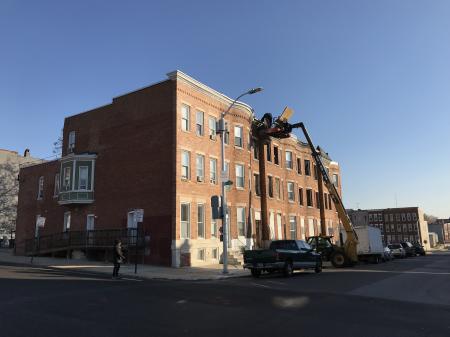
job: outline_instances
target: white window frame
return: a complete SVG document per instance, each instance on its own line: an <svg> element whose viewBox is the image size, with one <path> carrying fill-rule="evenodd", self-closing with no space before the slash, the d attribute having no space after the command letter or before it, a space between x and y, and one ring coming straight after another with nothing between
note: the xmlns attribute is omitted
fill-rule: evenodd
<svg viewBox="0 0 450 337"><path fill-rule="evenodd" d="M71 189L72 181L72 167L70 166L65 166L63 172L63 186L62 190L65 191L70 191Z"/></svg>
<svg viewBox="0 0 450 337"><path fill-rule="evenodd" d="M78 173L78 190L88 190L89 178L89 167L87 166L79 166ZM84 171L84 168L86 173L85 182L86 180L85 188L82 188L81 181L81 173L83 168Z"/></svg>
<svg viewBox="0 0 450 337"><path fill-rule="evenodd" d="M189 180L190 178L190 152L186 150L182 150L181 155L181 179L184 180ZM184 162L187 158L187 166L185 162ZM186 174L184 174L184 170L186 170Z"/></svg>
<svg viewBox="0 0 450 337"><path fill-rule="evenodd" d="M190 212L190 203L186 202L182 202L180 205L180 238L183 239L189 239L191 235L190 224L191 217ZM182 217L183 211L182 213L183 206L187 206L187 219L185 220L184 221ZM183 223L184 223L186 227L185 229L186 235L184 235L183 230Z"/></svg>
<svg viewBox="0 0 450 337"><path fill-rule="evenodd" d="M87 231L92 230L96 229L95 228L95 215L93 214L87 214L86 219L86 229ZM89 225L89 220L92 219L92 227L90 230Z"/></svg>
<svg viewBox="0 0 450 337"><path fill-rule="evenodd" d="M200 239L205 239L206 235L205 230L205 204L200 203L198 204L197 205L197 238Z"/></svg>
<svg viewBox="0 0 450 337"><path fill-rule="evenodd" d="M215 117L211 116L210 115L208 119L209 133L209 138L212 140L216 140L217 134L217 120Z"/></svg>
<svg viewBox="0 0 450 337"><path fill-rule="evenodd" d="M69 153L73 152L73 151L75 147L76 135L75 131L70 131L68 135L68 151Z"/></svg>
<svg viewBox="0 0 450 337"><path fill-rule="evenodd" d="M64 213L63 232L66 232L70 230L71 222L71 212L69 211Z"/></svg>
<svg viewBox="0 0 450 337"><path fill-rule="evenodd" d="M196 135L199 136L203 136L204 134L204 112L199 110L196 113Z"/></svg>
<svg viewBox="0 0 450 337"><path fill-rule="evenodd" d="M289 215L289 225L290 239L292 240L296 240L297 238L297 231L298 233L297 225L296 216L292 215ZM294 228L296 229L293 229Z"/></svg>
<svg viewBox="0 0 450 337"><path fill-rule="evenodd" d="M244 207L236 207L236 211L237 227L238 236L243 237L245 236L246 228L246 208ZM242 217L242 219L239 218Z"/></svg>
<svg viewBox="0 0 450 337"><path fill-rule="evenodd" d="M210 158L209 161L210 166L209 167L210 179L210 183L212 184L216 184L218 183L217 178L217 159L215 158Z"/></svg>
<svg viewBox="0 0 450 337"><path fill-rule="evenodd" d="M292 151L285 151L285 167L288 169L292 170L293 168L293 155ZM290 159L287 158L289 157Z"/></svg>
<svg viewBox="0 0 450 337"><path fill-rule="evenodd" d="M190 132L190 106L186 104L182 104L181 111L181 127L182 131ZM184 114L187 113L186 115Z"/></svg>
<svg viewBox="0 0 450 337"><path fill-rule="evenodd" d="M242 188L242 190L245 186L245 166L242 164L235 164L236 183L236 188ZM240 174L238 167L242 169L242 176L238 175Z"/></svg>
<svg viewBox="0 0 450 337"><path fill-rule="evenodd" d="M287 190L288 200L292 202L295 202L295 186L294 182L287 181Z"/></svg>
<svg viewBox="0 0 450 337"><path fill-rule="evenodd" d="M244 144L243 141L243 127L241 126L234 126L234 143L235 147L242 148L243 148Z"/></svg>
<svg viewBox="0 0 450 337"><path fill-rule="evenodd" d="M196 178L197 182L204 182L205 178L205 156L201 154L196 154Z"/></svg>

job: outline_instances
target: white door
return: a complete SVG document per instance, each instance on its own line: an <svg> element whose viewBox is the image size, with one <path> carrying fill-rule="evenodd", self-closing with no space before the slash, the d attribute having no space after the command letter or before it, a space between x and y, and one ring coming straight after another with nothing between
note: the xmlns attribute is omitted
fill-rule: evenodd
<svg viewBox="0 0 450 337"><path fill-rule="evenodd" d="M273 212L271 212L269 213L269 217L270 235L270 239L273 240L275 239L275 216Z"/></svg>
<svg viewBox="0 0 450 337"><path fill-rule="evenodd" d="M277 229L278 239L282 240L281 239L283 238L282 233L282 218L281 214L277 214Z"/></svg>
<svg viewBox="0 0 450 337"><path fill-rule="evenodd" d="M95 216L93 215L87 215L87 219L86 228L87 231L91 231L95 229L94 228Z"/></svg>
<svg viewBox="0 0 450 337"><path fill-rule="evenodd" d="M304 241L305 239L305 222L303 217L300 218L300 223L301 237Z"/></svg>
<svg viewBox="0 0 450 337"><path fill-rule="evenodd" d="M315 235L314 228L314 220L311 218L309 218L308 221L308 234L309 236L313 236Z"/></svg>

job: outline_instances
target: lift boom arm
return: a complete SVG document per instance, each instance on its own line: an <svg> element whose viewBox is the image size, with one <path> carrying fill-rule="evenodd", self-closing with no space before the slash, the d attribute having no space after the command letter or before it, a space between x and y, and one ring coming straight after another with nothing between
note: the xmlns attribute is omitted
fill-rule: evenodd
<svg viewBox="0 0 450 337"><path fill-rule="evenodd" d="M342 201L334 184L332 183L323 163L320 154L316 149L308 133L306 128L302 122L294 124L290 125L291 128L301 128L310 147L314 160L322 175L323 181L329 192L344 228L346 232L346 240L344 244L344 249L347 256L351 262L358 262L357 249L358 239L353 227L348 216Z"/></svg>

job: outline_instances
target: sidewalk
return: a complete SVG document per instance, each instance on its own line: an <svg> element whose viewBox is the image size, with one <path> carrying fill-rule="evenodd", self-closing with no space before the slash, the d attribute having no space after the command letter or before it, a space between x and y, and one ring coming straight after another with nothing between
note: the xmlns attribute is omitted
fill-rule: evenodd
<svg viewBox="0 0 450 337"><path fill-rule="evenodd" d="M123 264L120 269L120 274L125 277L130 277L146 279L186 280L214 280L230 278L241 277L250 275L249 271L242 268L242 266L229 266L229 273L226 275L222 274L222 265L217 264L198 267L191 267L175 268L159 266L145 265L139 264L137 267L137 274L134 273L135 268L134 264ZM38 267L46 267L73 271L94 273L108 275L112 275L113 265L95 261L42 257L35 257L31 265L31 257L19 256L14 256L11 250L0 249L0 262L20 264Z"/></svg>

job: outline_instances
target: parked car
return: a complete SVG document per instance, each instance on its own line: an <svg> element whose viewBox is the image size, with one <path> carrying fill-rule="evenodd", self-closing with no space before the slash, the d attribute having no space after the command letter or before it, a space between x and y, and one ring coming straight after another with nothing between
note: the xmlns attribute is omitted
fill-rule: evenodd
<svg viewBox="0 0 450 337"><path fill-rule="evenodd" d="M396 258L404 258L406 257L406 253L401 244L389 244L388 247L391 251L392 256Z"/></svg>
<svg viewBox="0 0 450 337"><path fill-rule="evenodd" d="M275 240L271 242L269 249L245 250L244 253L244 268L250 269L252 276L259 277L263 271L270 273L277 271L282 271L285 276L291 276L296 269L314 269L316 273L320 273L322 270L322 259L320 254L314 252L311 246L303 240Z"/></svg>
<svg viewBox="0 0 450 337"><path fill-rule="evenodd" d="M410 242L406 241L400 243L404 250L405 250L406 256L407 256L411 257L416 256L416 251L414 247Z"/></svg>
<svg viewBox="0 0 450 337"><path fill-rule="evenodd" d="M384 249L382 259L383 262L390 261L394 258L392 254L392 252L390 248L386 246L385 248L384 246Z"/></svg>
<svg viewBox="0 0 450 337"><path fill-rule="evenodd" d="M414 243L413 246L417 255L425 256L426 254L424 247L419 243Z"/></svg>

